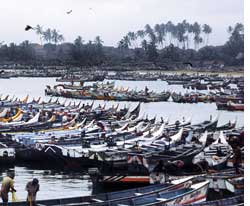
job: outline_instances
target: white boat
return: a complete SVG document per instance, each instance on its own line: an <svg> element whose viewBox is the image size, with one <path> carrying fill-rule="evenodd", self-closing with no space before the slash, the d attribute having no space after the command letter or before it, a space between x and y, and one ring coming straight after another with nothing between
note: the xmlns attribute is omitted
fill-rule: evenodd
<svg viewBox="0 0 250 206"><path fill-rule="evenodd" d="M219 136L217 140L207 147L200 153L193 158L193 164L195 164L205 161L208 163L208 166L213 168L220 169L226 166L227 161L232 154L232 148L228 143L222 131L221 131ZM203 143L204 145L204 140Z"/></svg>

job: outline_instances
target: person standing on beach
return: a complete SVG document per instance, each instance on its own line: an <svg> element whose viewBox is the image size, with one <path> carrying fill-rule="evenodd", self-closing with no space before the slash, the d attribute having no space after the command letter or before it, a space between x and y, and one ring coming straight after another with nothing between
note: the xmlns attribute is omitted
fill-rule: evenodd
<svg viewBox="0 0 250 206"><path fill-rule="evenodd" d="M11 190L11 192L16 192L15 188L14 187L14 180L15 174L12 172L8 172L7 176L3 178L1 189L0 197L1 196L3 202L3 206L7 206L8 204L8 194Z"/></svg>
<svg viewBox="0 0 250 206"><path fill-rule="evenodd" d="M35 206L36 204L36 195L39 190L40 187L39 182L37 178L32 179L34 180L28 182L26 186L26 190L28 193L27 199L28 205L29 206Z"/></svg>

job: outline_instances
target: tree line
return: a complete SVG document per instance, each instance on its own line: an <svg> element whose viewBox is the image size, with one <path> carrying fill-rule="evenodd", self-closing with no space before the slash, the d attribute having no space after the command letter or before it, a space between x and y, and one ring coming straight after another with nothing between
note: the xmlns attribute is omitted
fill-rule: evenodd
<svg viewBox="0 0 250 206"><path fill-rule="evenodd" d="M197 22L191 23L187 22L187 20L183 20L182 22L175 24L170 21L166 23L156 24L152 27L148 24L145 25L144 29L139 30L135 32L129 31L118 43L118 47L122 48L126 48L133 47L133 48L140 47L144 48L148 44L155 44L159 48L163 48L172 44L178 47L185 49L190 49L190 43L193 43L195 49L199 49L200 44L204 42L207 46L209 42L209 36L212 32L212 28L207 24L202 25Z"/></svg>
<svg viewBox="0 0 250 206"><path fill-rule="evenodd" d="M64 41L64 37L63 35L59 33L59 31L55 29L51 29L49 28L45 30L43 30L43 27L38 24L34 29L36 33L39 36L40 40L42 46L44 40L47 43L52 43L56 44L60 43Z"/></svg>
<svg viewBox="0 0 250 206"><path fill-rule="evenodd" d="M35 32L38 36L40 40L40 45L30 43L29 41L25 41L18 45L14 43L6 44L0 41L0 62L17 62L29 64L64 64L85 66L106 65L111 65L123 63L137 63L148 62L157 63L162 62L170 64L177 62L194 62L217 61L222 61L226 65L243 65L244 61L244 27L242 23L237 23L233 26L229 26L227 30L229 37L226 43L220 46L215 46L209 45L209 37L212 32L212 28L207 24L202 25L196 22L191 24L184 20L180 23L174 24L170 21L165 24L157 24L152 27L148 24L142 29L135 32L129 32L118 42L117 47L107 47L103 45L103 41L99 35L92 41L84 41L82 37L78 36L73 43L65 43L65 37L55 29L43 29L39 24L35 28ZM37 46L40 48L38 52Z"/></svg>

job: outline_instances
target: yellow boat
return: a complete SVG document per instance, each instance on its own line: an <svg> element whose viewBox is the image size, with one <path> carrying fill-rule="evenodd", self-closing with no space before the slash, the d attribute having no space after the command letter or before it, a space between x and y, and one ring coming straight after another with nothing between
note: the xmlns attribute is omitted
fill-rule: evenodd
<svg viewBox="0 0 250 206"><path fill-rule="evenodd" d="M14 116L6 118L5 117L1 118L0 119L1 122L10 122L18 118L19 118L19 116L24 112L19 108L18 107L17 112Z"/></svg>

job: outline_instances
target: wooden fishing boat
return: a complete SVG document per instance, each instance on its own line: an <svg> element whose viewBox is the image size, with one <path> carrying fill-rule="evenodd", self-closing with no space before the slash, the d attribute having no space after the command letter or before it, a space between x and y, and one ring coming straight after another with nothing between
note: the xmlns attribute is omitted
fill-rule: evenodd
<svg viewBox="0 0 250 206"><path fill-rule="evenodd" d="M105 206L112 205L119 205L120 202L125 202L130 201L130 199L142 197L147 197L156 194L171 192L172 196L178 191L183 191L181 190L189 191L187 190L194 191L195 183L193 187L192 183L196 181L194 177L189 177L184 179L172 181L171 184L169 183L154 185L133 189L124 190L116 192L103 193L89 196L85 196L68 198L55 199L45 200L39 200L35 203L42 206L44 205L49 206L63 205L67 206L74 205L101 205ZM27 202L14 202L9 204L13 206L22 206L27 204Z"/></svg>
<svg viewBox="0 0 250 206"><path fill-rule="evenodd" d="M17 132L30 131L34 131L49 128L53 125L52 124L55 120L54 116L53 116L48 120L44 122L39 122L40 111L35 116L26 122L24 121L17 121L13 120L12 122L0 123L0 131L5 132Z"/></svg>
<svg viewBox="0 0 250 206"><path fill-rule="evenodd" d="M244 104L240 103L234 103L231 101L230 101L226 103L216 102L216 107L217 105L218 110L222 110L237 111L244 111Z"/></svg>
<svg viewBox="0 0 250 206"><path fill-rule="evenodd" d="M229 122L223 125L219 126L216 127L216 130L229 130L234 129L237 123L237 119L233 120L235 121L230 121L229 119Z"/></svg>
<svg viewBox="0 0 250 206"><path fill-rule="evenodd" d="M220 110L227 110L228 106L227 103L217 102L216 103L217 109Z"/></svg>
<svg viewBox="0 0 250 206"><path fill-rule="evenodd" d="M206 143L207 132L200 136L200 144L190 143L186 142L186 144L178 143L181 139L183 128L178 133L170 137L172 140L171 142L165 141L164 138L155 141L150 145L139 148L141 152L129 152L128 157L129 168L131 172L133 168L140 168L139 170L144 174L152 172L160 161L164 164L168 174L173 175L181 174L183 170L188 169L193 166L192 161L195 155L199 154L203 149Z"/></svg>
<svg viewBox="0 0 250 206"><path fill-rule="evenodd" d="M15 160L15 149L13 148L11 148L4 144L0 142L0 166L13 165ZM0 140L1 142L1 138Z"/></svg>
<svg viewBox="0 0 250 206"><path fill-rule="evenodd" d="M2 124L3 123L7 123L12 121L18 118L19 118L19 117L22 113L23 111L19 108L18 108L15 115L11 117L5 117L7 118L4 117L0 118L0 123Z"/></svg>
<svg viewBox="0 0 250 206"><path fill-rule="evenodd" d="M219 115L218 115L214 117L213 118L211 114L210 116L210 120L206 120L203 122L199 124L195 124L190 126L191 127L187 127L195 131L203 131L203 132L207 130L210 131L216 129L217 124L219 119Z"/></svg>
<svg viewBox="0 0 250 206"><path fill-rule="evenodd" d="M221 170L216 172L210 173L207 174L205 178L210 182L209 187L209 188L214 190L216 191L223 190L225 191L226 190L230 192L235 194L235 195L244 193L243 189L244 187L244 174L236 174L235 170L229 169L225 170Z"/></svg>
<svg viewBox="0 0 250 206"><path fill-rule="evenodd" d="M190 81L176 80L167 80L168 85L183 85L188 83ZM185 87L184 86L184 88L185 88Z"/></svg>
<svg viewBox="0 0 250 206"><path fill-rule="evenodd" d="M65 88L65 85L57 85L53 87L47 86L45 90L45 94L48 95L57 96L61 96L69 98L88 99L106 100L127 101L153 102L164 101L168 101L168 100L170 96L170 92L166 91L159 93L153 92L149 92L145 93L145 91L141 91L137 92L133 91L129 91L127 87L127 89L115 89L113 84L112 83L106 84L94 84L88 88L80 89L78 87L75 89L71 88L75 86L73 86Z"/></svg>
<svg viewBox="0 0 250 206"><path fill-rule="evenodd" d="M15 115L12 119L12 122L9 121L7 122L0 123L0 127L5 128L18 126L23 125L31 125L38 122L38 121L40 114L39 112L32 118L26 122L25 121L21 121L22 120L19 117L21 114L22 116L22 111L21 111ZM18 120L20 119L20 121L17 121L15 120L18 119Z"/></svg>
<svg viewBox="0 0 250 206"><path fill-rule="evenodd" d="M207 192L209 183L208 181L204 181L196 184L193 184L190 188L186 189L171 191L162 192L150 195L141 196L132 198L128 201L128 200L124 201L120 201L119 204L128 205L174 205L179 204L181 205L194 203L198 202L202 202L206 200Z"/></svg>
<svg viewBox="0 0 250 206"><path fill-rule="evenodd" d="M2 100L0 100L0 108L9 107L18 107L27 105L28 97L29 97L28 95L22 100L21 100L17 98L14 99L14 95L12 99L8 99L9 97L9 95L8 95Z"/></svg>
<svg viewBox="0 0 250 206"><path fill-rule="evenodd" d="M207 147L200 153L194 157L193 162L195 164L196 164L200 162L205 161L207 162L209 167L216 169L222 169L226 167L227 161L232 154L232 148L228 143L225 138L223 132L221 131L219 136L217 140Z"/></svg>
<svg viewBox="0 0 250 206"><path fill-rule="evenodd" d="M226 198L212 201L206 201L201 203L197 203L189 205L188 206L218 206L243 206L244 204L244 195L237 195L235 196Z"/></svg>
<svg viewBox="0 0 250 206"><path fill-rule="evenodd" d="M182 95L180 94L182 93L177 94L176 92L173 92L171 95L173 102L181 103L185 103L185 101Z"/></svg>
<svg viewBox="0 0 250 206"><path fill-rule="evenodd" d="M231 111L244 111L244 104L241 104L237 103L239 104L235 103L229 102L228 106L228 110Z"/></svg>
<svg viewBox="0 0 250 206"><path fill-rule="evenodd" d="M8 108L3 108L0 112L0 118L4 118L9 110L11 109Z"/></svg>
<svg viewBox="0 0 250 206"><path fill-rule="evenodd" d="M197 154L202 150L202 146L190 146L188 145L184 146L180 145L166 150L166 144L168 143L163 140L153 140L154 139L159 139L156 137L158 132L160 138L162 129L163 131L163 125L162 128L156 131L153 135L152 140L142 137L136 137L129 140L123 140L116 142L117 146L121 145L124 149L112 148L103 148L103 150L93 151L91 150L90 158L93 159L96 155L97 166L103 171L109 171L118 172L121 174L125 173L142 175L143 174L147 174L155 167L159 160L162 160L167 163L173 161L172 168L177 168L176 165L180 160L187 168L192 162L193 157ZM177 134L172 136L172 138L178 139L177 136L182 136L182 128ZM130 145L125 145L132 142L134 143Z"/></svg>
<svg viewBox="0 0 250 206"><path fill-rule="evenodd" d="M185 119L187 118L183 118L182 120L177 120L175 123L171 124L166 124L165 130L166 128L166 130L177 129L184 127L186 127L191 124L192 119L190 116L189 118Z"/></svg>
<svg viewBox="0 0 250 206"><path fill-rule="evenodd" d="M242 176L238 177L228 178L225 183L226 187L226 189L235 194L239 194L242 193L240 194L244 193L244 178L245 177Z"/></svg>

